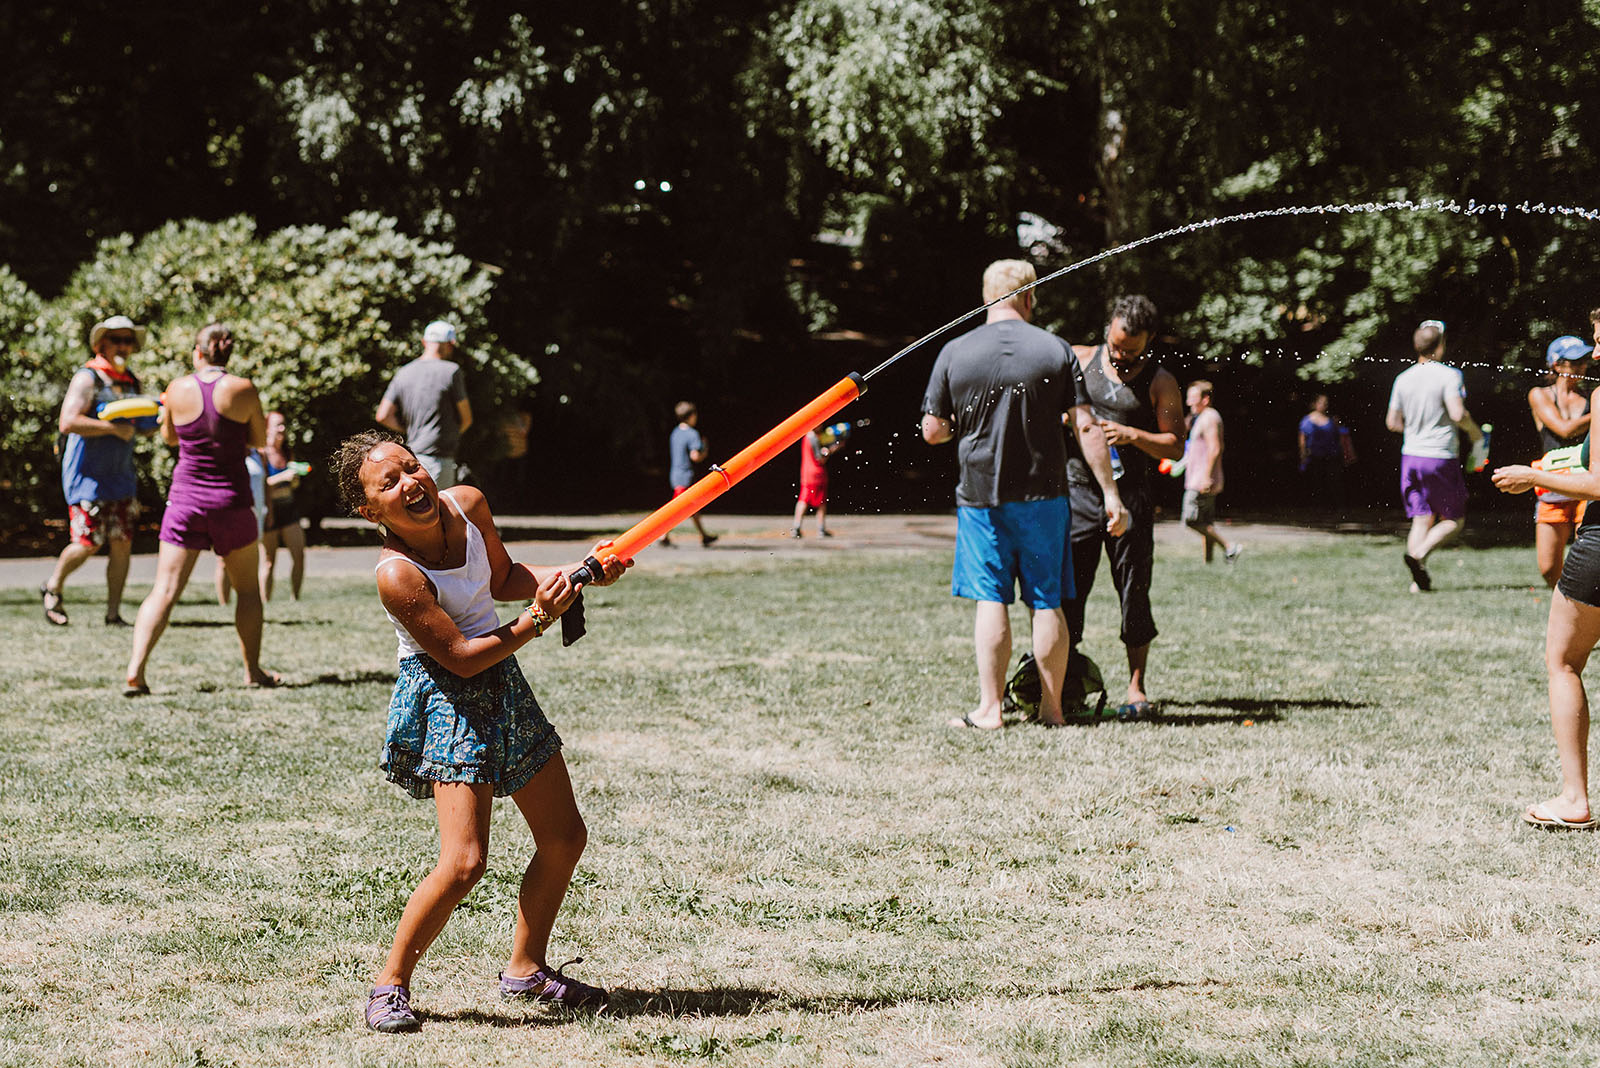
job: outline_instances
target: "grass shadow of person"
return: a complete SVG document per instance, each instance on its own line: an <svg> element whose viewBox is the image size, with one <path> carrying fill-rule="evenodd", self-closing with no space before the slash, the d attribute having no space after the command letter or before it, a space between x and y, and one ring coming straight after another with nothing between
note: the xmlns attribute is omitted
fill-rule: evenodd
<svg viewBox="0 0 1600 1068"><path fill-rule="evenodd" d="M1247 720L1257 723L1277 722L1285 711L1296 710L1341 709L1358 710L1371 708L1369 704L1341 698L1318 698L1304 699L1284 698L1200 697L1196 698L1166 700L1159 703L1160 712L1153 718L1154 722L1178 725L1200 725L1223 722L1242 723ZM1199 710L1219 710L1214 713L1201 711L1173 714L1166 711L1173 708L1187 708Z"/></svg>
<svg viewBox="0 0 1600 1068"><path fill-rule="evenodd" d="M898 1004L896 999L881 997L840 996L817 998L798 996L778 991L736 987L712 987L699 990L664 988L653 990L618 988L611 991L605 1015L618 1017L659 1016L672 1018L700 1016L747 1016L759 1011L780 1008L811 1012L837 1011L843 1009L879 1009Z"/></svg>
<svg viewBox="0 0 1600 1068"><path fill-rule="evenodd" d="M346 673L322 673L305 685L354 686L369 684L378 684L389 685L394 683L397 671L391 670L385 671L368 669Z"/></svg>

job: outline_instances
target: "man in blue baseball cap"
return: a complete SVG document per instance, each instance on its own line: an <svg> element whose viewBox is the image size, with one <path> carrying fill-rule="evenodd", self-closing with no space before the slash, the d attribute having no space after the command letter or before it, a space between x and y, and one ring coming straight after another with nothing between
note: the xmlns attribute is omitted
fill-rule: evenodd
<svg viewBox="0 0 1600 1068"><path fill-rule="evenodd" d="M1588 432L1590 421L1590 390L1585 380L1593 348L1577 336L1568 335L1555 339L1546 347L1546 363L1552 375L1551 382L1530 388L1528 400L1544 452L1581 442ZM1561 575L1566 549L1583 515L1585 502L1551 491L1535 498L1536 562L1548 586L1554 588Z"/></svg>

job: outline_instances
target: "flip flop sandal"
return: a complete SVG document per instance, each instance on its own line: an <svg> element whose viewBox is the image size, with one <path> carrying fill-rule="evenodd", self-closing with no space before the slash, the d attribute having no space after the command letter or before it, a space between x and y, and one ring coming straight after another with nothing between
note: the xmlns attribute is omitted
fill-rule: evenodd
<svg viewBox="0 0 1600 1068"><path fill-rule="evenodd" d="M131 698L149 695L151 692L147 684L143 684L128 682L122 691L122 697Z"/></svg>
<svg viewBox="0 0 1600 1068"><path fill-rule="evenodd" d="M1534 827L1551 830L1595 830L1598 820L1592 815L1585 821L1564 820L1550 811L1544 803L1539 803L1524 811L1522 818L1525 823Z"/></svg>
<svg viewBox="0 0 1600 1068"><path fill-rule="evenodd" d="M39 588L44 616L48 623L57 626L63 626L68 625L69 619L63 607L63 601L62 594L57 591L51 591L47 586L42 584Z"/></svg>

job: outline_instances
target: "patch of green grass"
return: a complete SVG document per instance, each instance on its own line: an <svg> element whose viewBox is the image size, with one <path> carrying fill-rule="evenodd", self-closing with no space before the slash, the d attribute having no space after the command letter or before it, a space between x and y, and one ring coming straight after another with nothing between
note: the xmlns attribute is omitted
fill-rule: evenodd
<svg viewBox="0 0 1600 1068"><path fill-rule="evenodd" d="M930 552L719 560L692 574L638 574L589 596L590 636L572 649L535 641L518 658L561 735L591 837L552 948L615 993L606 1016L570 1020L494 998L530 839L512 805L496 809L488 873L421 964L414 991L426 1029L408 1040L366 1034L358 1012L405 901L437 851L432 808L386 784L376 766L393 668L394 640L367 580L311 584L303 601L270 604L264 660L292 684L272 692L244 690L227 612L192 594L154 654L147 700L116 695L128 638L83 625L46 629L26 590L0 594L0 1065L414 1065L609 1064L1356 1065L1566 1065L1600 1056L1600 1015L1586 981L1600 965L1594 836L1531 834L1515 823L1521 806L1552 791L1556 766L1544 702L1542 638L1547 601L1527 549L1453 550L1436 557L1437 594L1409 596L1396 540L1310 536L1254 545L1237 566L1204 566L1195 545L1160 551L1150 683L1159 720L982 734L943 726L976 702L969 605L948 597L948 555ZM1117 696L1124 682L1113 593L1102 573L1084 640ZM1026 647L1026 613L1014 609L1018 652Z"/></svg>

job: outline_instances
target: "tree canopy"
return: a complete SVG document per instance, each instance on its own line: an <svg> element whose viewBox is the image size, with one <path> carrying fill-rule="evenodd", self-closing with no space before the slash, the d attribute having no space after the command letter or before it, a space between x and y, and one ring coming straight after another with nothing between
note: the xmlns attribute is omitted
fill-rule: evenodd
<svg viewBox="0 0 1600 1068"><path fill-rule="evenodd" d="M372 271L392 240L447 250L484 281L481 324L537 368L536 424L620 475L607 491L628 499L653 483L672 402L685 396L731 412L763 387L752 361L806 365L818 334L917 335L973 305L982 263L999 255L1031 255L1045 271L1193 222L1292 206L1398 201L1530 205L1526 211L1401 210L1273 216L1196 230L1101 261L1040 294L1046 323L1083 338L1098 330L1108 298L1127 288L1150 292L1166 315L1165 345L1180 358L1332 381L1393 373L1365 356L1399 350L1419 317L1449 319L1454 349L1488 363L1528 368L1552 335L1582 331L1594 298L1581 271L1600 233L1591 218L1531 209L1536 204L1585 207L1597 173L1597 89L1578 59L1600 44L1600 6L1575 0L1429 5L1305 5L1276 0L769 0L606 0L554 7L517 2L329 0L215 6L192 0L46 2L0 12L0 51L11 82L0 102L0 257L9 411L27 420L44 385L17 368L35 320L88 322L121 299L187 303L183 319L246 306L246 292L206 294L178 271L165 276L178 295L111 288L107 257L181 257L175 243L230 235L299 255L288 234L358 233L376 244L352 254ZM303 340L345 373L356 372L376 326L426 320L432 310L351 306L333 289ZM336 260L318 259L310 274L337 278ZM383 285L385 299L405 300L403 284Z"/></svg>

